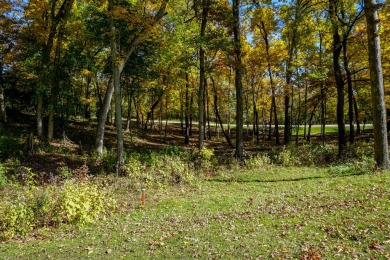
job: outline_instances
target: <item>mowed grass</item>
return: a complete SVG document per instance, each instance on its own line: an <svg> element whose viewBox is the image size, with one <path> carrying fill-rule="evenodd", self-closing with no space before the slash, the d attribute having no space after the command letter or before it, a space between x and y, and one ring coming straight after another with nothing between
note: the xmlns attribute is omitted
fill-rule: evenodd
<svg viewBox="0 0 390 260"><path fill-rule="evenodd" d="M129 188L127 179L120 179L113 182L120 207L119 212L99 223L76 229L70 226L63 226L58 229L39 230L25 240L2 242L0 246L0 259L134 259L189 259L197 257L204 259L296 258L311 259L316 256L325 259L366 259L370 258L385 259L390 257L390 180L388 172L347 176L331 172L325 168L292 168L269 166L261 170L253 171L226 172L221 176L202 181L195 187L174 187L156 190L150 189L146 191L147 198L145 207L140 207L140 194Z"/></svg>
<svg viewBox="0 0 390 260"><path fill-rule="evenodd" d="M325 133L328 134L334 134L338 133L338 129L337 125L326 125L325 129ZM311 134L321 134L321 126L319 125L313 125L311 128ZM304 126L301 125L299 128L299 135L303 135L304 133ZM371 124L364 126L364 130L369 130L373 129L372 125ZM293 127L292 132L293 135L296 135L297 128L295 127ZM348 133L350 129L349 125L346 125L346 130ZM308 132L308 127L307 125L306 132L307 134ZM363 130L363 126L361 125L362 130ZM355 127L355 133L356 131L356 125Z"/></svg>

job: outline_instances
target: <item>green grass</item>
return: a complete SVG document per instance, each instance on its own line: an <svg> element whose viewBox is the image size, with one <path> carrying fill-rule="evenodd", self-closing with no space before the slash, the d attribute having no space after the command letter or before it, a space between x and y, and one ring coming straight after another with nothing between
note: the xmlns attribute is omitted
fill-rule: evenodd
<svg viewBox="0 0 390 260"><path fill-rule="evenodd" d="M338 129L337 125L327 125L325 128L325 133L328 134L334 134L338 133ZM321 126L319 125L313 125L311 128L311 134L320 134L321 132ZM304 127L302 124L299 129L299 135L303 135L304 133ZM371 125L366 125L364 129L365 130L373 129L372 125L370 124ZM293 128L292 133L294 136L296 133L296 128ZM349 132L350 128L347 124L346 127L346 131ZM308 132L308 127L307 125L306 132L307 134ZM355 127L355 132L356 130L356 125ZM361 127L363 127L362 125Z"/></svg>
<svg viewBox="0 0 390 260"><path fill-rule="evenodd" d="M268 166L261 170L254 171L226 172L221 176L202 181L196 188L180 187L173 187L163 190L147 190L147 202L144 208L140 207L140 195L127 186L128 179L120 179L113 182L120 207L119 212L105 221L76 229L70 226L63 226L58 229L42 229L24 240L3 242L0 246L0 259L82 259L87 258L102 259L188 259L196 257L217 259L272 258L297 258L310 255L320 255L325 259L366 259L371 258L384 259L389 257L390 247L390 181L388 172L357 175L342 175L332 172L326 168L292 168ZM254 199L251 206L249 202L250 198Z"/></svg>

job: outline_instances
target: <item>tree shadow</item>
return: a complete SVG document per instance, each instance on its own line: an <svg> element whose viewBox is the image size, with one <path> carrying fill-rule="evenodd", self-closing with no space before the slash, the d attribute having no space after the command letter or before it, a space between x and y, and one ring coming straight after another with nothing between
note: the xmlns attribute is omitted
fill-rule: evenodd
<svg viewBox="0 0 390 260"><path fill-rule="evenodd" d="M349 174L332 174L328 176L313 176L294 178L287 178L268 180L253 179L249 180L245 180L237 178L221 179L209 179L206 181L211 182L232 183L268 183L289 182L296 182L308 180L323 179L341 178L346 177L363 175L370 174L368 173L353 173Z"/></svg>

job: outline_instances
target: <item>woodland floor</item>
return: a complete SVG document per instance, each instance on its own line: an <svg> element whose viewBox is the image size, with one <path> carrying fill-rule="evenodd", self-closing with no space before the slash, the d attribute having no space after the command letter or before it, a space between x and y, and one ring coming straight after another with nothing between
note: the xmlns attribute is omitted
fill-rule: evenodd
<svg viewBox="0 0 390 260"><path fill-rule="evenodd" d="M24 238L0 242L0 259L188 259L192 258L219 259L390 259L390 180L388 172L357 174L334 170L329 167L288 167L269 165L257 170L229 169L216 176L207 177L192 186L170 186L163 188L150 189L146 191L146 205L141 208L139 191L135 190L130 178L106 176L113 187L119 206L117 212L102 222L80 227L65 225L55 228L41 228ZM49 145L36 145L32 156L24 154L24 140L34 127L23 123L30 121L19 116L18 122L11 122L0 130L7 133L7 143L2 143L4 150L0 152L0 159L6 164L5 157L19 157L21 164L42 175L56 174L56 169L63 166L73 169L81 167L90 156L94 141L95 123L72 121L66 128L67 143L60 137ZM179 124L170 124L165 138L163 131L151 130L146 133L134 129L131 138L130 133L125 133L125 146L127 151L149 152L171 146L181 146L185 149ZM229 148L221 135L206 141L206 145L214 149L216 155L232 157L235 149ZM273 149L275 140L263 142L259 145L254 144L251 137L246 135L246 150L248 154ZM115 148L115 134L113 125L108 125L106 139L107 149ZM325 143L337 143L337 134L326 134ZM369 130L357 138L367 140L373 137ZM320 135L313 135L312 142L322 143ZM196 147L196 132L194 132L190 147Z"/></svg>
<svg viewBox="0 0 390 260"><path fill-rule="evenodd" d="M55 133L55 139L49 144L35 145L33 154L28 155L25 151L25 144L27 137L31 132L35 132L35 127L25 122L34 122L35 118L31 116L23 114L12 115L15 120L2 127L0 125L0 143L2 136L7 136L7 140L3 140L5 148L3 152L0 151L0 162L7 158L17 157L21 158L21 165L28 167L43 175L56 174L55 169L65 166L74 169L81 167L92 153L95 140L95 135L97 124L95 121L77 120L70 121L65 130L66 139L65 142L61 131ZM131 131L124 131L124 146L126 152L147 152L158 151L166 147L176 146L185 149L196 148L198 132L195 124L189 146L184 145L184 136L179 122L168 124L166 132L164 123L161 129L157 123L153 129L146 130L148 131L138 129L132 121ZM283 147L283 128L280 132L280 145L276 145L274 136L269 140L266 134L259 133L259 143L256 145L256 140L251 131L244 130L244 134L245 150L246 156L260 152L265 152ZM215 124L211 128L211 139L205 139L205 146L213 149L216 156L230 158L234 156L234 147L229 147L221 131L215 132ZM337 126L331 126L327 127L325 139L319 134L319 126L314 126L312 132L311 143L326 144L337 143ZM107 150L115 149L116 145L116 135L115 126L107 123L104 144ZM373 140L372 130L369 125L361 134L356 136L356 140ZM303 134L299 134L298 144L310 143L304 139ZM234 144L235 128L232 128L231 133L233 146ZM291 144L296 144L296 138L294 134ZM300 133L302 133L303 126L300 126Z"/></svg>

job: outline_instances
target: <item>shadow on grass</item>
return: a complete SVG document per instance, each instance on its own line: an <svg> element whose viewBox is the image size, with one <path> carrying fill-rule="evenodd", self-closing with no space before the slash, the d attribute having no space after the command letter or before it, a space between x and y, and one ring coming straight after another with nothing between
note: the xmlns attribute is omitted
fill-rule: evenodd
<svg viewBox="0 0 390 260"><path fill-rule="evenodd" d="M341 178L346 177L364 175L369 173L351 173L349 174L331 174L327 176L313 176L294 178L289 178L291 179L286 178L269 180L251 179L253 180L244 180L239 178L219 179L209 179L206 181L212 182L231 183L229 182L244 183L268 183L289 182L295 182L309 180L322 179Z"/></svg>

